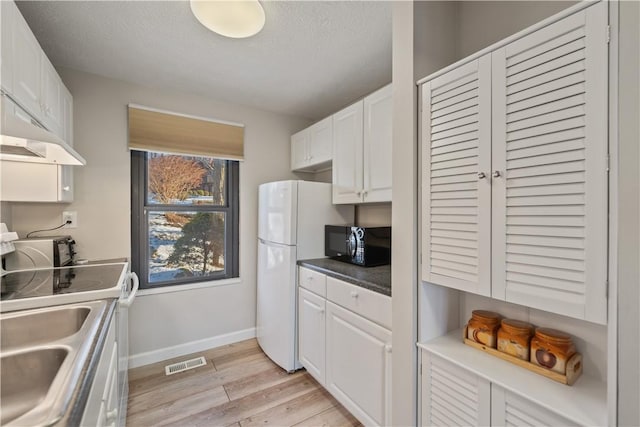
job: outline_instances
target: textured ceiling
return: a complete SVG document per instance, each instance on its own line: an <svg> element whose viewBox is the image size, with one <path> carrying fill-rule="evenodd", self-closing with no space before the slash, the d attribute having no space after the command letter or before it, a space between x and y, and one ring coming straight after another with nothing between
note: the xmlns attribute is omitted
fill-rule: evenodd
<svg viewBox="0 0 640 427"><path fill-rule="evenodd" d="M391 2L372 1L262 1L266 16L266 23L262 33L247 39L228 39L208 31L193 16L187 1L19 1L18 6L53 64L154 87L163 87L197 93L219 100L312 119L320 119L391 81Z"/></svg>

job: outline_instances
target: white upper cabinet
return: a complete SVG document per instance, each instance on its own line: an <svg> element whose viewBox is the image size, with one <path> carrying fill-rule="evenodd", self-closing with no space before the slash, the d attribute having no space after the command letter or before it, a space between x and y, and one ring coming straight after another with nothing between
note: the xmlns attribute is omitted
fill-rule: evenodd
<svg viewBox="0 0 640 427"><path fill-rule="evenodd" d="M491 160L491 67L490 56L484 56L426 83L422 91L423 163L422 191L424 207L423 212L423 257L422 264L423 280L487 296L491 294L490 266L491 188L490 178Z"/></svg>
<svg viewBox="0 0 640 427"><path fill-rule="evenodd" d="M66 142L71 146L73 146L73 98L71 94L66 87L62 84L62 100L63 122L63 133L62 139Z"/></svg>
<svg viewBox="0 0 640 427"><path fill-rule="evenodd" d="M43 54L38 42L21 14L13 2L12 3L14 8L13 19L13 41L11 63L13 78L13 90L12 95L29 113L34 114L37 119L41 120L41 102L42 98L41 83L41 62ZM6 58L2 58L4 63Z"/></svg>
<svg viewBox="0 0 640 427"><path fill-rule="evenodd" d="M607 2L601 2L520 39L493 53L493 144L492 159L494 174L492 189L493 211L493 295L497 298L600 323L606 323L607 237L607 14Z"/></svg>
<svg viewBox="0 0 640 427"><path fill-rule="evenodd" d="M41 100L42 122L51 132L63 138L65 130L64 119L64 86L54 67L47 58L43 56L42 58L41 77L42 81L41 86L42 96Z"/></svg>
<svg viewBox="0 0 640 427"><path fill-rule="evenodd" d="M332 172L333 204L362 202L363 176L362 171L363 159L362 155L363 145L363 101L360 101L333 115L333 146L334 158Z"/></svg>
<svg viewBox="0 0 640 427"><path fill-rule="evenodd" d="M310 136L307 148L308 156L308 160L311 164L318 165L318 170L323 167L328 168L332 159L332 119L328 117L313 125L309 128L310 132Z"/></svg>
<svg viewBox="0 0 640 427"><path fill-rule="evenodd" d="M316 172L327 169L331 167L332 153L332 118L328 117L301 131L291 136L291 170L296 171Z"/></svg>
<svg viewBox="0 0 640 427"><path fill-rule="evenodd" d="M303 169L307 166L307 148L309 139L309 134L308 129L305 129L291 136L291 167L292 171L297 171Z"/></svg>
<svg viewBox="0 0 640 427"><path fill-rule="evenodd" d="M598 323L606 324L607 238L607 3L599 2L424 83L422 91L422 190L423 204L422 279L429 282Z"/></svg>
<svg viewBox="0 0 640 427"><path fill-rule="evenodd" d="M392 109L393 105L392 92L392 85L388 85L372 94L364 99L364 130L363 159L364 189L363 200L367 202L384 202L391 201L392 193Z"/></svg>
<svg viewBox="0 0 640 427"><path fill-rule="evenodd" d="M370 203L375 202L390 202L392 198L391 190L392 146L392 85L388 85L361 100L333 115L333 146L334 154L332 176L334 204Z"/></svg>
<svg viewBox="0 0 640 427"><path fill-rule="evenodd" d="M0 4L0 16L1 20L0 33L0 75L1 79L0 84L3 90L11 93L13 89L13 70L10 59L12 57L13 47L13 19L15 5L13 2L3 1Z"/></svg>
<svg viewBox="0 0 640 427"><path fill-rule="evenodd" d="M61 202L68 203L73 201L74 190L73 185L73 171L72 166L55 165L49 164L8 161L3 161L0 170L0 192L2 201L27 202Z"/></svg>
<svg viewBox="0 0 640 427"><path fill-rule="evenodd" d="M39 44L22 15L13 1L2 1L2 26L1 55L2 89L10 97L34 119L44 126L48 130L55 134L69 144L72 140L72 97L60 78L55 69L42 50Z"/></svg>

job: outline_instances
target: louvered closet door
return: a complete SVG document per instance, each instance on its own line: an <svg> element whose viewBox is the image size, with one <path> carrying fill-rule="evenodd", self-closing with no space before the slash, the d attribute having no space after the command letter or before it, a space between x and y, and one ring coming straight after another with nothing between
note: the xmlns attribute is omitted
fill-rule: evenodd
<svg viewBox="0 0 640 427"><path fill-rule="evenodd" d="M483 295L490 295L490 250L491 194L490 184L491 156L491 63L488 55L423 84L422 95L422 203L423 207L422 279L429 282Z"/></svg>
<svg viewBox="0 0 640 427"><path fill-rule="evenodd" d="M607 207L607 44L606 35L607 15L606 2L601 2L529 35L493 53L493 167L500 175L492 178L493 217L493 297L598 323L606 323Z"/></svg>
<svg viewBox="0 0 640 427"><path fill-rule="evenodd" d="M491 425L497 427L507 426L511 427L560 426L566 427L578 425L576 423L544 408L526 399L516 395L492 383L491 388Z"/></svg>
<svg viewBox="0 0 640 427"><path fill-rule="evenodd" d="M422 351L422 426L486 426L490 425L491 405L491 385L488 381L427 351Z"/></svg>

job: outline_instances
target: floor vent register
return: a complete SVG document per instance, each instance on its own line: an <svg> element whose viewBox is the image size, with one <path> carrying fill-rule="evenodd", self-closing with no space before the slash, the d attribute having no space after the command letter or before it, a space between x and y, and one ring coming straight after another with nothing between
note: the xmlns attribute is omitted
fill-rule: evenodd
<svg viewBox="0 0 640 427"><path fill-rule="evenodd" d="M165 372L167 376L170 375L181 372L196 368L202 366L206 365L206 361L204 357L200 357L180 362L165 366Z"/></svg>

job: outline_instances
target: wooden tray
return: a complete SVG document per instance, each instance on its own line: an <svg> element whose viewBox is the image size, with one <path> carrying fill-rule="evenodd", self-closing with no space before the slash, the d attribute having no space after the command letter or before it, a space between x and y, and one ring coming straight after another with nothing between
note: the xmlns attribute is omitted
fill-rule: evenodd
<svg viewBox="0 0 640 427"><path fill-rule="evenodd" d="M582 373L582 355L579 353L574 354L566 363L567 374L563 375L529 362L499 351L498 350L476 342L467 338L467 325L463 329L463 340L465 344L485 352L501 359L529 370L537 374L544 376L553 380L570 386L573 385Z"/></svg>

